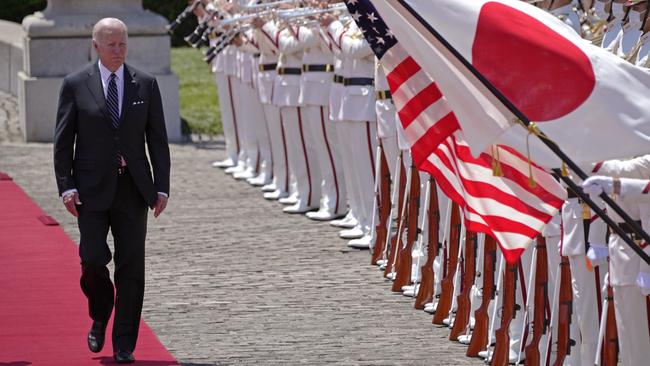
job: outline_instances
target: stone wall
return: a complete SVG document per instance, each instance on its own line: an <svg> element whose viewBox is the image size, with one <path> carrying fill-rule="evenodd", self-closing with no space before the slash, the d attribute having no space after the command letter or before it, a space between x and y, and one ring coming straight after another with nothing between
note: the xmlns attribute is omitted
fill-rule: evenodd
<svg viewBox="0 0 650 366"><path fill-rule="evenodd" d="M0 20L0 90L16 96L18 92L18 82L17 77L19 71L23 70L23 45L24 31L21 24Z"/></svg>

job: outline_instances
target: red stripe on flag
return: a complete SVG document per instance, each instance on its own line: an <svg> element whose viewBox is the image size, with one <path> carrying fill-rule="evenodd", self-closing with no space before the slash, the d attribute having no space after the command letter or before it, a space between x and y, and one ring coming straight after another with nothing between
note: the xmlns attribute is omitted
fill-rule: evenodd
<svg viewBox="0 0 650 366"><path fill-rule="evenodd" d="M424 111L432 104L439 100L442 96L442 95L435 83L431 83L408 101L406 104L399 109L398 114L403 127L406 128Z"/></svg>
<svg viewBox="0 0 650 366"><path fill-rule="evenodd" d="M447 137L460 128L458 122L453 113L449 113L430 127L427 131L411 148L412 156L417 167L422 170L421 166L436 147L446 139Z"/></svg>
<svg viewBox="0 0 650 366"><path fill-rule="evenodd" d="M409 56L397 65L391 72L387 74L387 79L391 92L392 93L396 91L400 86L415 74L422 68L418 65L412 57Z"/></svg>
<svg viewBox="0 0 650 366"><path fill-rule="evenodd" d="M650 191L650 181L645 187L643 191L641 192L644 194L648 194Z"/></svg>
<svg viewBox="0 0 650 366"><path fill-rule="evenodd" d="M448 161L448 164L453 164L454 168L451 170L455 171L460 183L463 187L466 193L477 198L489 198L505 206L508 206L518 211L526 214L542 221L547 221L551 219L549 215L528 205L515 195L505 192L488 182L477 181L468 179L459 174L458 161ZM442 160L443 152L437 149L434 153ZM502 177L494 177L498 179Z"/></svg>
<svg viewBox="0 0 650 366"><path fill-rule="evenodd" d="M539 197L543 200L555 200L562 201L562 199L547 191L541 184L537 184L535 187L531 187L528 176L523 174L519 171L507 164L506 162L500 161L501 169L504 177L514 182L523 189ZM476 164L488 169L492 169L492 163L494 159L489 154L481 154L481 157L477 159L472 157L469 147L456 145L456 153L462 160Z"/></svg>

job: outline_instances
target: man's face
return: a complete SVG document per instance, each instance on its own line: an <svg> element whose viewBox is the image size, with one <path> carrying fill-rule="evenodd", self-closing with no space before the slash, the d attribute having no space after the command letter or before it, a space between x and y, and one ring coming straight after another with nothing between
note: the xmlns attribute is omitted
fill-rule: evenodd
<svg viewBox="0 0 650 366"><path fill-rule="evenodd" d="M102 64L111 71L115 71L124 63L127 52L127 35L123 30L117 29L113 29L110 31L101 32L93 42L94 47Z"/></svg>

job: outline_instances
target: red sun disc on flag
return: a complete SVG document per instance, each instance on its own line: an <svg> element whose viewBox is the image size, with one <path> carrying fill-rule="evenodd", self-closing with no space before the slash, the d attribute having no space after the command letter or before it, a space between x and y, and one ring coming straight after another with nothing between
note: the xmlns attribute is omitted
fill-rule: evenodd
<svg viewBox="0 0 650 366"><path fill-rule="evenodd" d="M552 120L565 116L577 108L589 97L595 86L595 75L589 58L579 47L540 21L521 11L500 3L488 2L481 9L479 16L472 52L472 63L491 83L532 121L540 122Z"/></svg>

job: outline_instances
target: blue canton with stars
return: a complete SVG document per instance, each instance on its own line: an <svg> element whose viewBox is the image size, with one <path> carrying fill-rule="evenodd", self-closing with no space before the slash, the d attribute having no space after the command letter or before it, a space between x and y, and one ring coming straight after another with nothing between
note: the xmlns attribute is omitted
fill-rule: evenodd
<svg viewBox="0 0 650 366"><path fill-rule="evenodd" d="M393 46L398 42L375 8L369 0L344 0L349 12L363 34L373 51L379 59Z"/></svg>

